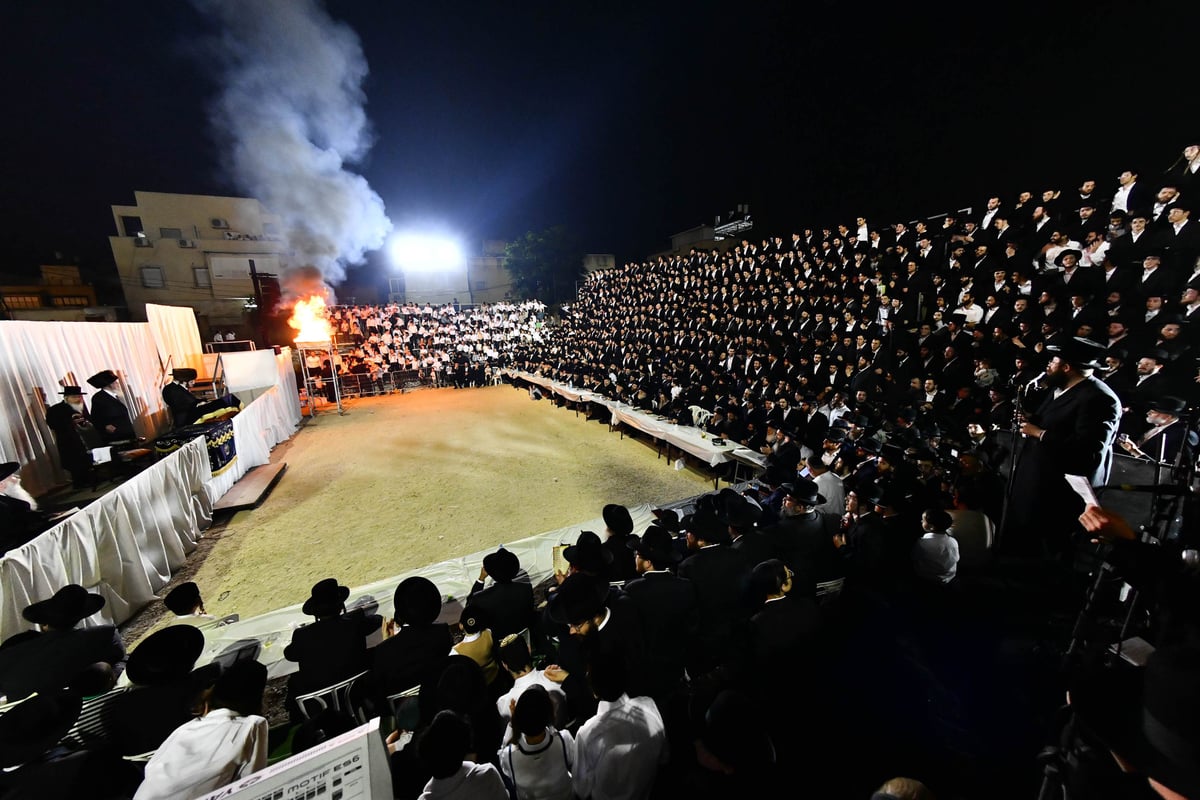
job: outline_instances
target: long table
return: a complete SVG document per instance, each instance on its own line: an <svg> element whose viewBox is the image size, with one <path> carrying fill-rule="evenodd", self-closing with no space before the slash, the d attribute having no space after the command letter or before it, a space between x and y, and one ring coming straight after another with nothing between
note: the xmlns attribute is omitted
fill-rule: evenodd
<svg viewBox="0 0 1200 800"><path fill-rule="evenodd" d="M7 552L0 560L0 641L31 626L20 614L28 604L48 598L69 582L78 584L105 597L105 607L84 624L114 624L122 622L151 600L195 547L199 534L211 524L212 502L206 485L211 478L206 442L199 436L21 547Z"/></svg>
<svg viewBox="0 0 1200 800"><path fill-rule="evenodd" d="M611 414L610 426L615 427L622 424L640 431L696 458L711 467L716 467L734 460L734 450L746 450L740 444L728 442L718 445L708 433L696 427L679 425L668 419L609 398L603 395L569 386L532 373L509 369L505 372L511 377L539 386L572 402L586 402L605 407Z"/></svg>
<svg viewBox="0 0 1200 800"><path fill-rule="evenodd" d="M300 420L298 397L290 360L280 358L280 382L258 396L232 419L237 458L219 475L213 477L204 436L197 437L22 546L0 556L0 641L31 626L20 614L31 603L48 598L65 585L73 582L106 597L105 607L84 624L120 624L152 600L191 553L202 532L211 525L213 505L252 467L269 463L271 448L293 434Z"/></svg>

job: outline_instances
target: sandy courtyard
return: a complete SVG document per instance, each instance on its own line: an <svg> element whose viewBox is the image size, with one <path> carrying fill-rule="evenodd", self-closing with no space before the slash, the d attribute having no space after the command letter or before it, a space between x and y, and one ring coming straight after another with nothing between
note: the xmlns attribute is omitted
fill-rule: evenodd
<svg viewBox="0 0 1200 800"><path fill-rule="evenodd" d="M545 400L537 402L508 385L470 390L436 389L349 401L346 415L320 414L273 454L290 465L262 507L234 515L210 547L202 547L172 584L189 574L200 586L211 614L239 613L243 619L304 600L312 583L332 575L348 586L362 585L410 569L598 516L604 503L667 502L711 489L711 479L692 469L677 471L645 441L634 441Z"/></svg>

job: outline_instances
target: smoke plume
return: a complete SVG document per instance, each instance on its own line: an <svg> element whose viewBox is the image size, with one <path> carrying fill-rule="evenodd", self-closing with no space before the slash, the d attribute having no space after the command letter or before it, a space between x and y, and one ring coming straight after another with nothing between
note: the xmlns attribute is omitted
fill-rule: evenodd
<svg viewBox="0 0 1200 800"><path fill-rule="evenodd" d="M296 269L311 264L327 284L338 284L345 276L345 267L362 261L366 252L381 247L391 228L382 200L363 177L346 168L364 157L373 143L361 84L369 71L358 37L349 27L332 19L317 0L195 0L197 7L220 24L215 50L223 88L213 107L213 121L225 151L226 165L240 190L260 200L270 212L280 216L284 234L293 253L282 280L285 293L300 294L312 280L311 270Z"/></svg>

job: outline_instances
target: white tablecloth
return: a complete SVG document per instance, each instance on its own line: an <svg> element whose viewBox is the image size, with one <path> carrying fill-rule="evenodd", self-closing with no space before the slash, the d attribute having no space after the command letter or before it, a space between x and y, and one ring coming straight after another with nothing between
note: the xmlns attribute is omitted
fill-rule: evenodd
<svg viewBox="0 0 1200 800"><path fill-rule="evenodd" d="M714 467L731 460L731 452L741 446L732 442L721 446L714 445L712 437L700 429L690 426L681 426L655 415L595 393L568 386L543 377L520 371L508 370L510 376L540 386L573 402L585 401L604 406L612 415L612 425L622 423L648 434L673 446Z"/></svg>
<svg viewBox="0 0 1200 800"><path fill-rule="evenodd" d="M269 389L254 400L232 419L237 459L219 475L212 477L209 483L209 495L213 504L253 467L269 463L271 450L276 444L289 438L294 432L299 422L298 404L294 409L285 401L288 396L277 386Z"/></svg>
<svg viewBox="0 0 1200 800"><path fill-rule="evenodd" d="M198 437L23 546L0 557L0 640L32 627L20 614L28 604L48 598L64 585L74 582L107 598L105 608L88 620L88 624L121 623L153 598L195 546L201 532L211 524L212 503L206 485L211 476L205 439Z"/></svg>

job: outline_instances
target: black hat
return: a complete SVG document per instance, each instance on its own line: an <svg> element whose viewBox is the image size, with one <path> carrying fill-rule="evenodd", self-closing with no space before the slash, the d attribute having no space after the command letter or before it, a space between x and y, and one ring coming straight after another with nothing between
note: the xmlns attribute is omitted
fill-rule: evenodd
<svg viewBox="0 0 1200 800"><path fill-rule="evenodd" d="M551 618L561 623L571 625L587 620L601 613L605 606L605 599L608 587L605 583L587 575L575 574L566 578L554 594L550 604L549 611Z"/></svg>
<svg viewBox="0 0 1200 800"><path fill-rule="evenodd" d="M50 690L41 692L18 704L0 716L0 767L12 767L36 759L60 741L70 730L78 719L82 706L82 699L76 694L66 690Z"/></svg>
<svg viewBox="0 0 1200 800"><path fill-rule="evenodd" d="M581 531L575 544L566 548L563 552L564 558L572 565L585 572L598 573L611 563L613 558L612 553L602 546L599 536L591 531Z"/></svg>
<svg viewBox="0 0 1200 800"><path fill-rule="evenodd" d="M1200 797L1200 684L1200 650L1194 647L1170 646L1155 650L1143 670L1108 670L1081 678L1071 688L1071 703L1081 721L1106 747L1143 774L1187 797Z"/></svg>
<svg viewBox="0 0 1200 800"><path fill-rule="evenodd" d="M490 622L484 609L474 605L468 605L461 613L459 622L465 634L473 634L478 633L488 628Z"/></svg>
<svg viewBox="0 0 1200 800"><path fill-rule="evenodd" d="M497 581L503 583L508 583L515 579L520 570L520 562L517 556L501 546L498 550L485 556L483 560L483 567L487 574Z"/></svg>
<svg viewBox="0 0 1200 800"><path fill-rule="evenodd" d="M21 465L17 462L4 462L0 464L0 481L4 480L19 471Z"/></svg>
<svg viewBox="0 0 1200 800"><path fill-rule="evenodd" d="M751 527L757 523L762 516L762 508L742 495L731 489L722 490L724 508L723 516L728 525L741 529Z"/></svg>
<svg viewBox="0 0 1200 800"><path fill-rule="evenodd" d="M394 593L393 604L394 608L393 617L399 622L409 624L431 624L437 619L442 607L442 596L433 582L423 576L412 576L401 581Z"/></svg>
<svg viewBox="0 0 1200 800"><path fill-rule="evenodd" d="M1165 396L1153 401L1149 405L1149 410L1161 412L1178 416L1186 409L1187 405L1183 399L1172 396Z"/></svg>
<svg viewBox="0 0 1200 800"><path fill-rule="evenodd" d="M118 380L119 376L110 370L103 370L88 378L87 382L96 389L103 389Z"/></svg>
<svg viewBox="0 0 1200 800"><path fill-rule="evenodd" d="M80 621L91 616L104 607L106 601L101 595L89 592L78 584L69 584L56 592L51 598L26 606L22 613L25 619L35 624L46 625L61 629L72 628Z"/></svg>
<svg viewBox="0 0 1200 800"><path fill-rule="evenodd" d="M344 605L350 593L350 588L339 585L335 578L328 578L319 582L312 587L309 599L302 605L302 612L307 615L316 616L323 616L338 612Z"/></svg>
<svg viewBox="0 0 1200 800"><path fill-rule="evenodd" d="M803 505L810 506L820 505L826 502L826 498L819 493L817 484L813 481L807 479L799 478L794 482L783 486L786 495L793 498Z"/></svg>
<svg viewBox="0 0 1200 800"><path fill-rule="evenodd" d="M223 671L213 686L213 698L222 701L225 705L245 715L254 714L261 715L263 696L267 681L267 667L255 660L244 659L239 660Z"/></svg>
<svg viewBox="0 0 1200 800"><path fill-rule="evenodd" d="M1071 248L1065 248L1057 254L1054 260L1055 266L1063 266L1062 262L1064 257L1068 255L1074 255L1077 262L1082 258L1082 252L1079 250Z"/></svg>
<svg viewBox="0 0 1200 800"><path fill-rule="evenodd" d="M1159 348L1153 348L1142 353L1139 358L1143 358L1153 360L1160 364L1166 364L1170 358L1169 354L1166 350Z"/></svg>
<svg viewBox="0 0 1200 800"><path fill-rule="evenodd" d="M894 444L889 443L882 446L882 458L887 460L893 467L898 466L904 462L905 457L905 453L904 449Z"/></svg>
<svg viewBox="0 0 1200 800"><path fill-rule="evenodd" d="M74 385L64 385L61 389L59 393L65 396L82 396L82 390L80 386Z"/></svg>
<svg viewBox="0 0 1200 800"><path fill-rule="evenodd" d="M835 442L843 442L846 438L846 431L841 429L831 427L827 432L824 438L826 441Z"/></svg>
<svg viewBox="0 0 1200 800"><path fill-rule="evenodd" d="M873 506L878 503L883 499L883 492L880 486L874 482L870 482L857 486L852 490L861 503Z"/></svg>
<svg viewBox="0 0 1200 800"><path fill-rule="evenodd" d="M201 594L196 583L190 581L181 584L172 589L163 599L164 605L173 613L178 616L190 615L201 601Z"/></svg>
<svg viewBox="0 0 1200 800"><path fill-rule="evenodd" d="M198 375L197 370L190 368L179 368L173 369L172 374L174 380L181 382L195 381Z"/></svg>
<svg viewBox="0 0 1200 800"><path fill-rule="evenodd" d="M873 437L867 436L856 441L855 445L868 453L879 455L881 448L881 442Z"/></svg>
<svg viewBox="0 0 1200 800"><path fill-rule="evenodd" d="M712 544L729 542L728 526L718 516L714 511L706 509L695 512L683 520L683 530L693 535L695 539L707 542Z"/></svg>
<svg viewBox="0 0 1200 800"><path fill-rule="evenodd" d="M613 534L620 537L627 536L632 533L634 525L629 511L625 506L616 504L608 504L603 507L602 516L607 528Z"/></svg>
<svg viewBox="0 0 1200 800"><path fill-rule="evenodd" d="M629 549L633 550L641 557L654 563L656 567L664 567L678 562L682 558L674 546L674 539L669 531L657 525L650 525L640 539L634 537L629 539L626 544Z"/></svg>
<svg viewBox="0 0 1200 800"><path fill-rule="evenodd" d="M656 519L656 523L661 527L672 533L676 533L681 531L679 514L674 510L668 509L657 508L652 510L652 514Z"/></svg>
<svg viewBox="0 0 1200 800"><path fill-rule="evenodd" d="M193 625L179 624L155 632L142 641L129 655L126 671L132 683L140 685L153 685L162 684L189 674L203 650L205 642L203 633Z"/></svg>
<svg viewBox="0 0 1200 800"><path fill-rule="evenodd" d="M1060 360L1065 361L1081 369L1093 369L1101 367L1100 360L1104 358L1107 347L1094 341L1078 337L1073 337L1058 344L1048 345L1046 350L1058 356Z"/></svg>

